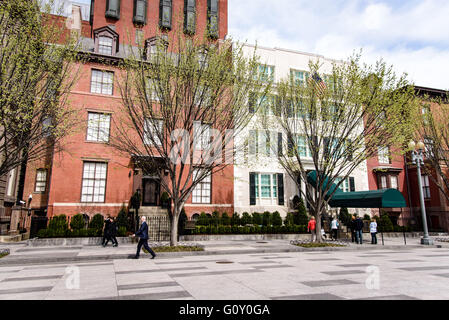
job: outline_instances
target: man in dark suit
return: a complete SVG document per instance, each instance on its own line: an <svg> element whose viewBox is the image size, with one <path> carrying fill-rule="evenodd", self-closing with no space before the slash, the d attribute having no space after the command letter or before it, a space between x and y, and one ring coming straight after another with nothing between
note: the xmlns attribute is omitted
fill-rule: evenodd
<svg viewBox="0 0 449 320"><path fill-rule="evenodd" d="M140 238L138 243L136 256L134 256L134 259L139 259L139 256L142 245L152 256L151 260L152 258L153 260L156 256L156 255L153 250L149 247L148 242L148 226L146 222L146 217L142 215L141 219L142 223L140 229L132 236L137 236Z"/></svg>

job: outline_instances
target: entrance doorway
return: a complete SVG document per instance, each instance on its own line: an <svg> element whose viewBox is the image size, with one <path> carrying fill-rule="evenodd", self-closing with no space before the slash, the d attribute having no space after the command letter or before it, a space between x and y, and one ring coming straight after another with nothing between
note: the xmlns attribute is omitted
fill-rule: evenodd
<svg viewBox="0 0 449 320"><path fill-rule="evenodd" d="M143 190L142 201L142 205L145 206L159 206L160 190L160 184L158 180L153 178L143 178L142 181Z"/></svg>

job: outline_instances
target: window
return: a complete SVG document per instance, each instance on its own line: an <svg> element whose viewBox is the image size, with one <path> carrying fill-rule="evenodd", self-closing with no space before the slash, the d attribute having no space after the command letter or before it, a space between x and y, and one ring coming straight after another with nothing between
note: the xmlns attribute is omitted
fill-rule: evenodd
<svg viewBox="0 0 449 320"><path fill-rule="evenodd" d="M421 176L421 180L422 184L423 195L425 199L430 199L431 197L430 191L429 178L426 174L425 176Z"/></svg>
<svg viewBox="0 0 449 320"><path fill-rule="evenodd" d="M104 71L92 69L91 84L91 93L95 93L111 95L113 94L113 77L114 73L109 71Z"/></svg>
<svg viewBox="0 0 449 320"><path fill-rule="evenodd" d="M424 105L421 110L422 114L423 120L424 125L428 125L430 116L430 106L428 105Z"/></svg>
<svg viewBox="0 0 449 320"><path fill-rule="evenodd" d="M344 192L349 192L350 190L350 188L349 177L345 179L344 179L340 186L339 185L339 189L343 191ZM335 184L338 184L342 179L341 177L337 177L336 179L335 177Z"/></svg>
<svg viewBox="0 0 449 320"><path fill-rule="evenodd" d="M147 1L145 0L134 0L134 8L133 23L138 24L142 24L140 25L146 24Z"/></svg>
<svg viewBox="0 0 449 320"><path fill-rule="evenodd" d="M45 169L38 169L36 172L36 179L35 188L35 192L42 192L42 193L46 191L47 172L47 170Z"/></svg>
<svg viewBox="0 0 449 320"><path fill-rule="evenodd" d="M387 147L378 147L378 159L379 163L388 164L390 163L389 150L389 148Z"/></svg>
<svg viewBox="0 0 449 320"><path fill-rule="evenodd" d="M82 189L81 202L105 202L105 194L107 171L107 163L101 162L84 162L83 170Z"/></svg>
<svg viewBox="0 0 449 320"><path fill-rule="evenodd" d="M398 189L398 176L394 175L391 175L390 178L390 188Z"/></svg>
<svg viewBox="0 0 449 320"><path fill-rule="evenodd" d="M101 54L112 55L113 41L113 39L108 37L102 36L100 36L99 39L99 43L98 52Z"/></svg>
<svg viewBox="0 0 449 320"><path fill-rule="evenodd" d="M208 35L209 37L214 39L218 39L219 35L218 24L218 17L219 7L218 0L208 0L207 2L208 6L207 10L208 16L207 14L208 20Z"/></svg>
<svg viewBox="0 0 449 320"><path fill-rule="evenodd" d="M308 73L303 71L300 71L292 69L291 68L290 73L291 77L295 84L300 85L304 85L308 77Z"/></svg>
<svg viewBox="0 0 449 320"><path fill-rule="evenodd" d="M282 151L282 137L278 134L282 134L275 131L261 130L249 130L249 142L248 140L249 147L249 155L258 155L259 153L266 156L278 156Z"/></svg>
<svg viewBox="0 0 449 320"><path fill-rule="evenodd" d="M13 168L9 173L7 178L6 195L11 197L14 196L16 180L17 170L17 168Z"/></svg>
<svg viewBox="0 0 449 320"><path fill-rule="evenodd" d="M195 149L208 149L210 144L210 131L211 127L207 124L203 124L202 125L200 121L194 121L194 141Z"/></svg>
<svg viewBox="0 0 449 320"><path fill-rule="evenodd" d="M386 189L388 188L387 183L387 177L386 175L382 175L381 177L380 175L380 189Z"/></svg>
<svg viewBox="0 0 449 320"><path fill-rule="evenodd" d="M424 142L425 148L424 153L425 157L429 158L433 158L434 156L433 147L434 149L434 144L433 139L429 138L424 138Z"/></svg>
<svg viewBox="0 0 449 320"><path fill-rule="evenodd" d="M258 70L259 75L262 81L265 81L274 80L274 66L263 65L259 65Z"/></svg>
<svg viewBox="0 0 449 320"><path fill-rule="evenodd" d="M88 120L87 141L102 142L109 142L110 118L110 114L106 114L90 112L88 114Z"/></svg>
<svg viewBox="0 0 449 320"><path fill-rule="evenodd" d="M297 146L300 157L311 157L311 154L308 146L305 137L300 135L297 135Z"/></svg>
<svg viewBox="0 0 449 320"><path fill-rule="evenodd" d="M185 0L184 3L184 32L187 34L191 35L195 34L196 24L196 13L195 15L196 0Z"/></svg>
<svg viewBox="0 0 449 320"><path fill-rule="evenodd" d="M160 137L163 137L163 120L155 119L146 119L145 121L144 136L144 144L151 145L153 145L153 142L157 145L161 146L162 144ZM152 139L150 137L151 135Z"/></svg>
<svg viewBox="0 0 449 320"><path fill-rule="evenodd" d="M147 60L151 60L152 58L157 57L157 53L162 53L166 52L169 44L167 35L161 35L163 36L158 36L150 38L145 41L145 46L146 58Z"/></svg>
<svg viewBox="0 0 449 320"><path fill-rule="evenodd" d="M170 0L160 0L159 23L160 27L164 29L171 29L172 17L172 1Z"/></svg>
<svg viewBox="0 0 449 320"><path fill-rule="evenodd" d="M272 199L277 199L277 193L278 189L277 182L277 174L269 174L261 173L259 174L255 174L255 194L257 198Z"/></svg>
<svg viewBox="0 0 449 320"><path fill-rule="evenodd" d="M105 16L108 18L119 19L120 17L120 0L106 0L106 11Z"/></svg>
<svg viewBox="0 0 449 320"><path fill-rule="evenodd" d="M158 92L156 89L156 87L158 84L158 82L150 78L147 78L147 84L146 82L147 88L147 93L148 99L155 101L160 101L159 97Z"/></svg>
<svg viewBox="0 0 449 320"><path fill-rule="evenodd" d="M196 185L192 192L192 202L195 203L211 203L211 177L210 173L204 177L203 180ZM194 180L196 180L198 176L198 175L202 173L199 169L195 169L193 173Z"/></svg>
<svg viewBox="0 0 449 320"><path fill-rule="evenodd" d="M144 36L144 31L141 29L136 29L135 32L135 44L138 45L142 45Z"/></svg>

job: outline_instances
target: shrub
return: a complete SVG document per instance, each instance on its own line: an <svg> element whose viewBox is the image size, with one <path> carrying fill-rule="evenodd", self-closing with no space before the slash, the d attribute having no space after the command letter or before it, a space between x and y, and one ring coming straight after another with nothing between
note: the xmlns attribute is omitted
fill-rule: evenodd
<svg viewBox="0 0 449 320"><path fill-rule="evenodd" d="M251 215L247 212L243 212L242 217L240 221L240 223L243 227L244 226L248 224L252 224L253 222Z"/></svg>
<svg viewBox="0 0 449 320"><path fill-rule="evenodd" d="M91 237L101 236L101 229L96 229L91 228L87 229L87 234L90 238Z"/></svg>
<svg viewBox="0 0 449 320"><path fill-rule="evenodd" d="M295 218L294 221L296 225L307 225L309 219L306 211L304 206L303 205L301 210L301 205L300 208L296 214L294 218Z"/></svg>
<svg viewBox="0 0 449 320"><path fill-rule="evenodd" d="M240 225L240 221L241 219L239 213L236 212L232 215L231 220L231 226L236 226Z"/></svg>
<svg viewBox="0 0 449 320"><path fill-rule="evenodd" d="M272 225L275 226L281 226L282 224L282 219L279 212L278 211L274 211L276 212L273 212L272 217Z"/></svg>
<svg viewBox="0 0 449 320"><path fill-rule="evenodd" d="M117 216L117 226L120 230L120 227L125 227L126 231L130 227L128 221L128 213L125 207L126 206L122 206Z"/></svg>
<svg viewBox="0 0 449 320"><path fill-rule="evenodd" d="M231 220L229 216L228 216L226 212L223 212L221 218L221 220L220 221L223 226L227 226L231 224Z"/></svg>
<svg viewBox="0 0 449 320"><path fill-rule="evenodd" d="M120 226L118 229L118 236L122 237L126 236L127 232L127 228L124 226Z"/></svg>
<svg viewBox="0 0 449 320"><path fill-rule="evenodd" d="M196 220L196 225L200 226L204 226L209 225L209 219L210 219L206 214L205 212L201 212L199 217L198 218L197 222Z"/></svg>
<svg viewBox="0 0 449 320"><path fill-rule="evenodd" d="M348 226L349 226L352 220L352 218L348 211L349 210L345 207L341 207L343 208L340 208L339 219L343 225Z"/></svg>
<svg viewBox="0 0 449 320"><path fill-rule="evenodd" d="M284 220L284 225L287 226L294 225L294 214L292 212L288 212Z"/></svg>
<svg viewBox="0 0 449 320"><path fill-rule="evenodd" d="M394 229L393 225L388 215L386 214L385 214L381 216L380 221L379 231L384 232L392 232Z"/></svg>
<svg viewBox="0 0 449 320"><path fill-rule="evenodd" d="M272 223L272 216L270 212L266 211L265 211L262 216L262 225L265 226L270 226Z"/></svg>
<svg viewBox="0 0 449 320"><path fill-rule="evenodd" d="M48 237L48 229L42 229L38 231L37 236L39 238L44 238Z"/></svg>
<svg viewBox="0 0 449 320"><path fill-rule="evenodd" d="M81 214L77 214L72 217L70 222L70 226L72 230L79 230L84 229L85 225L83 215Z"/></svg>
<svg viewBox="0 0 449 320"><path fill-rule="evenodd" d="M91 221L89 225L89 229L90 228L98 230L102 230L104 225L104 218L102 214L95 214Z"/></svg>
<svg viewBox="0 0 449 320"><path fill-rule="evenodd" d="M66 215L57 215L59 216L54 216L50 221L48 227L48 229L50 229L54 231L58 231L56 230L63 232L68 229L68 225Z"/></svg>
<svg viewBox="0 0 449 320"><path fill-rule="evenodd" d="M262 217L260 213L255 212L253 213L252 214L252 223L256 225L262 225L263 219L262 221Z"/></svg>
<svg viewBox="0 0 449 320"><path fill-rule="evenodd" d="M212 213L212 217L210 223L213 225L218 226L220 222L220 216L218 211L213 211Z"/></svg>
<svg viewBox="0 0 449 320"><path fill-rule="evenodd" d="M365 214L363 218L363 220L371 220L371 217L367 214Z"/></svg>

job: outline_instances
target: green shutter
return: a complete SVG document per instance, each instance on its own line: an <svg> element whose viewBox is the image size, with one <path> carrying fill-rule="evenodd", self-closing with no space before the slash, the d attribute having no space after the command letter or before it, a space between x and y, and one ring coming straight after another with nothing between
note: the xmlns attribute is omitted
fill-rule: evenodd
<svg viewBox="0 0 449 320"><path fill-rule="evenodd" d="M288 155L289 157L293 157L294 155L294 137L295 136L290 133L287 133L288 139L287 137L288 147Z"/></svg>
<svg viewBox="0 0 449 320"><path fill-rule="evenodd" d="M105 16L108 18L116 19L120 19L120 0L107 0L106 3L106 11Z"/></svg>
<svg viewBox="0 0 449 320"><path fill-rule="evenodd" d="M283 156L283 152L282 137L282 133L280 132L278 132L278 157L282 157Z"/></svg>
<svg viewBox="0 0 449 320"><path fill-rule="evenodd" d="M249 174L250 186L250 205L256 205L256 196L255 183L256 175L255 173L251 173Z"/></svg>
<svg viewBox="0 0 449 320"><path fill-rule="evenodd" d="M134 8L133 23L138 24L146 24L147 12L147 0L134 0Z"/></svg>
<svg viewBox="0 0 449 320"><path fill-rule="evenodd" d="M208 0L208 15L207 13L208 21L208 36L213 39L218 39L219 35L218 24L218 10L219 12L218 4L218 0Z"/></svg>
<svg viewBox="0 0 449 320"><path fill-rule="evenodd" d="M196 0L184 0L184 32L187 34L191 35L195 34L196 28Z"/></svg>
<svg viewBox="0 0 449 320"><path fill-rule="evenodd" d="M284 174L281 173L277 174L278 184L278 205L284 205L284 186L283 175Z"/></svg>
<svg viewBox="0 0 449 320"><path fill-rule="evenodd" d="M160 0L160 7L159 24L161 28L171 30L172 26L172 1L170 0Z"/></svg>

